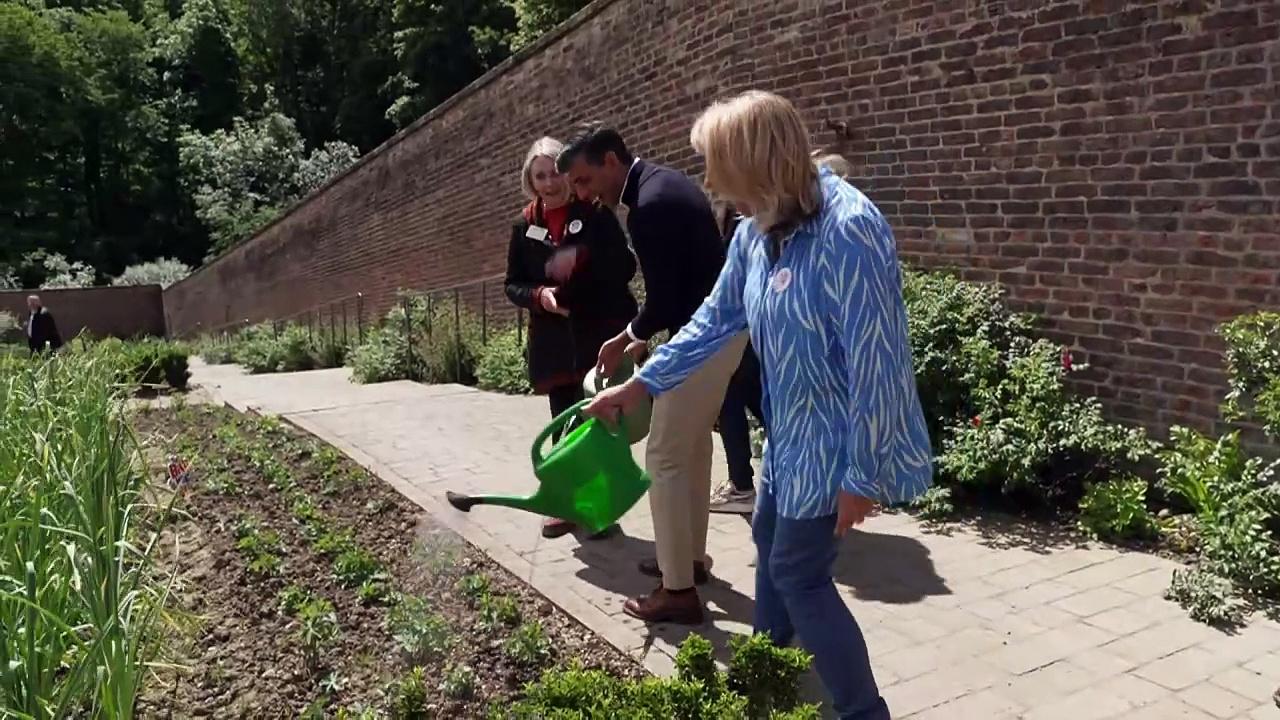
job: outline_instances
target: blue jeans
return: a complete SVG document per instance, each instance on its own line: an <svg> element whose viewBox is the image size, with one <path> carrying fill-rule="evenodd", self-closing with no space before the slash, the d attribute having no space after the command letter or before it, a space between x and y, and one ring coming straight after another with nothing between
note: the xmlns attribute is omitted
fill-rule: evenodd
<svg viewBox="0 0 1280 720"><path fill-rule="evenodd" d="M796 635L804 648L813 655L816 671L833 699L833 709L842 720L891 720L888 708L877 688L864 638L855 620L837 591L832 576L832 567L838 551L838 540L833 536L837 516L801 520L779 517L771 483L765 482L758 490L757 503L752 521L752 533L758 552L756 579L755 632L768 634L777 646L787 645Z"/></svg>

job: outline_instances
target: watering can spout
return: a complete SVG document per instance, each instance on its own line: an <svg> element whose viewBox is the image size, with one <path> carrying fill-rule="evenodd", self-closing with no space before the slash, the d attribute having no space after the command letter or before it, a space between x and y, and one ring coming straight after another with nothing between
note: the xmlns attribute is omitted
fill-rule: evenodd
<svg viewBox="0 0 1280 720"><path fill-rule="evenodd" d="M644 471L637 466L631 454L630 444L622 430L612 430L593 418L577 424L544 454L543 449L552 436L565 430L571 421L582 419L582 409L588 401L584 400L553 420L538 436L531 450L531 458L535 474L539 480L539 489L531 496L481 495L471 496L450 492L446 494L447 501L458 510L468 513L476 504L500 505L573 522L596 533L613 526L647 491L650 481Z"/></svg>

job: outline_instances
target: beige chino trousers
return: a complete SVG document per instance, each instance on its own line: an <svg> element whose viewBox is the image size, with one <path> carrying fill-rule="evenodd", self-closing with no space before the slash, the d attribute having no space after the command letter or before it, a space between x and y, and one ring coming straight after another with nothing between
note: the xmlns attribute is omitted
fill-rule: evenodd
<svg viewBox="0 0 1280 720"><path fill-rule="evenodd" d="M658 566L663 575L663 586L671 591L694 587L694 561L705 561L709 514L713 431L730 379L741 362L749 336L745 331L732 339L681 384L656 398L653 407L650 433L646 449L646 467L652 482L649 492Z"/></svg>

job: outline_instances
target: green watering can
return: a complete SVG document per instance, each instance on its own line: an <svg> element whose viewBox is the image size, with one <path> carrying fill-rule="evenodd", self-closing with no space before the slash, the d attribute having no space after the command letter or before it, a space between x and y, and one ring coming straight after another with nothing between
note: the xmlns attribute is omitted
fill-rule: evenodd
<svg viewBox="0 0 1280 720"><path fill-rule="evenodd" d="M592 398L605 389L623 384L631 377L635 369L634 362L629 354L624 354L622 362L612 376L605 378L598 375L595 367L589 371L583 381L583 390L586 398ZM622 418L622 426L630 444L635 444L644 439L649 432L652 413L652 398L646 396L644 401Z"/></svg>
<svg viewBox="0 0 1280 720"><path fill-rule="evenodd" d="M615 431L594 419L588 419L567 432L544 457L541 450L554 433L583 418L581 409L589 402L584 400L554 419L536 438L531 453L534 471L540 483L538 490L529 497L493 495L469 496L451 492L445 493L449 504L466 513L474 506L483 504L510 507L572 522L595 533L602 532L618 521L649 490L650 478L634 461L628 440L620 430Z"/></svg>

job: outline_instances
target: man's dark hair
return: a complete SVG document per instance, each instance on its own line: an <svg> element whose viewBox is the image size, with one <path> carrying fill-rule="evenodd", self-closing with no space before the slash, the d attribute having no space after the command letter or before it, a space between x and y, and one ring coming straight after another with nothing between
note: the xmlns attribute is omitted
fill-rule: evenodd
<svg viewBox="0 0 1280 720"><path fill-rule="evenodd" d="M606 153L612 152L623 165L630 166L633 160L620 133L611 127L600 124L592 123L583 126L573 132L556 160L557 169L562 173L567 171L577 157L582 156L589 163L597 166L603 164Z"/></svg>

